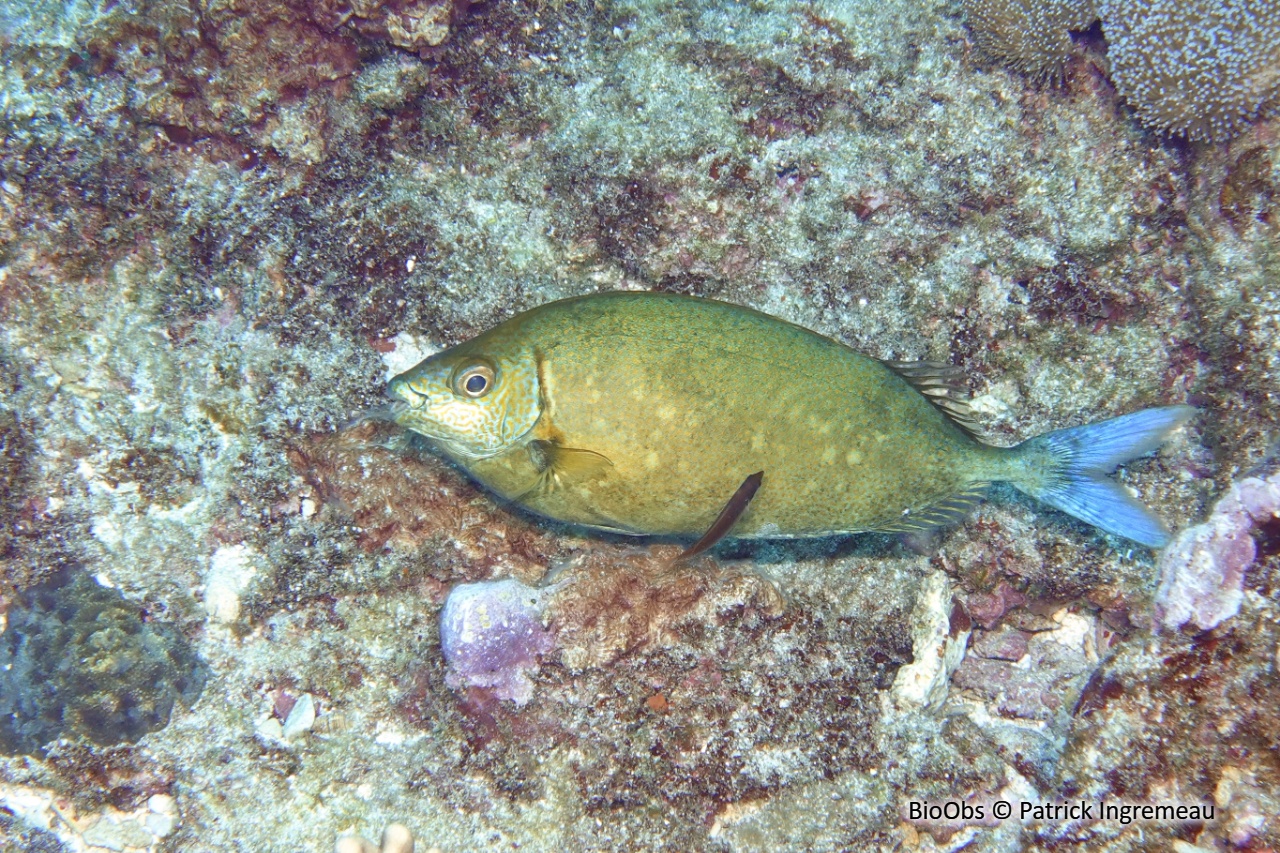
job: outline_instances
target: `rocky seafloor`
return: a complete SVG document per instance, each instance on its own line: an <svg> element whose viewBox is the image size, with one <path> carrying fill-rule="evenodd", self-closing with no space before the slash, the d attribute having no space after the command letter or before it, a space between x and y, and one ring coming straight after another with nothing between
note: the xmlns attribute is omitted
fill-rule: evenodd
<svg viewBox="0 0 1280 853"><path fill-rule="evenodd" d="M0 847L6 851L321 851L400 822L423 850L1091 850L1266 851L1280 844L1280 132L1280 119L1255 117L1226 142L1187 141L1145 129L1112 83L1104 28L1075 33L1060 79L1024 77L982 53L957 4L920 0L795 3L338 0L1 0L0 30ZM926 537L859 536L799 542L728 543L679 573L667 567L678 545L588 534L502 506L387 425L355 419L381 402L386 377L519 311L559 297L624 287L711 296L761 309L885 359L950 361L966 370L984 437L997 444L1151 405L1189 402L1201 411L1159 451L1118 475L1179 534L1154 554L999 488L964 523ZM452 588L485 582L510 616L504 669L474 678L464 652L442 650L441 610ZM1020 803L1212 806L1212 819L1021 819ZM924 801L972 816L920 816Z"/></svg>

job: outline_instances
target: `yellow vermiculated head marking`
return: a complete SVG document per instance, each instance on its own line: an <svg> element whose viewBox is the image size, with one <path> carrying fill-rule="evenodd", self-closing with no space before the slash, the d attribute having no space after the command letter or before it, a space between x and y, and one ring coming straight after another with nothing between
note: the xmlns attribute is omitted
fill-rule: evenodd
<svg viewBox="0 0 1280 853"><path fill-rule="evenodd" d="M457 455L467 458L482 458L495 455L509 448L532 428L541 412L536 364L531 354L505 357L478 352L475 340L437 354L392 379L388 387L390 395L406 404L394 418L400 425L440 442Z"/></svg>

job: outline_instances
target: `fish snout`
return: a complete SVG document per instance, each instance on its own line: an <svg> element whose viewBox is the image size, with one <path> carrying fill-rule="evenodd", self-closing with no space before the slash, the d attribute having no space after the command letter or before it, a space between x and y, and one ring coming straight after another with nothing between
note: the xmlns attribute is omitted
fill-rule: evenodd
<svg viewBox="0 0 1280 853"><path fill-rule="evenodd" d="M428 396L413 388L408 381L400 377L396 377L387 385L386 394L392 401L392 406L405 407L413 409L421 409L428 401Z"/></svg>

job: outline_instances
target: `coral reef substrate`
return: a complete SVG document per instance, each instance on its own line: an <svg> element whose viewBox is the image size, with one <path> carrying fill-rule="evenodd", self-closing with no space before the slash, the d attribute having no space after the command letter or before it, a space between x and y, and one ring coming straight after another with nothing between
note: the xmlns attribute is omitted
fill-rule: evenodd
<svg viewBox="0 0 1280 853"><path fill-rule="evenodd" d="M1109 849L1275 847L1276 635L1280 540L1273 521L1250 521L1254 558L1239 580L1239 608L1211 628L1155 626L1161 559L998 489L961 526L923 537L722 544L707 558L671 574L680 544L596 536L519 513L374 418L386 377L525 308L564 296L625 287L714 296L766 311L886 359L949 361L965 369L985 439L999 443L1153 405L1188 401L1202 412L1155 455L1125 466L1118 478L1178 530L1206 519L1232 484L1273 476L1280 421L1280 200L1276 118L1260 113L1223 146L1185 145L1139 131L1101 70L1097 29L1077 35L1060 87L975 64L955 5L941 0L831 0L802 4L690 2L317 3L0 1L0 645L21 646L38 611L42 637L101 642L50 683L83 684L94 668L180 638L210 671L195 703L137 692L168 724L104 746L89 729L42 728L53 744L0 757L0 844L131 845L157 850L316 850L402 822L422 849L460 850ZM441 614L455 586L514 581L547 593L539 624L555 641L515 656L530 687L524 706L446 662ZM1071 825L911 820L911 801L1025 801L1084 796L1216 804L1227 820L1203 825ZM198 665L176 652L163 667L137 666L175 689ZM30 605L49 596L78 601L60 616Z"/></svg>

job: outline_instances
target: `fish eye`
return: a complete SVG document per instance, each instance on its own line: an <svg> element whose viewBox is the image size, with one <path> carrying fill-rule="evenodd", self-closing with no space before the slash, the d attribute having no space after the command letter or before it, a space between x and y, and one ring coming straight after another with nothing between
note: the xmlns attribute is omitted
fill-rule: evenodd
<svg viewBox="0 0 1280 853"><path fill-rule="evenodd" d="M492 388L495 378L495 372L491 367L485 364L476 364L466 368L458 373L454 383L456 391L461 395L472 398L478 398L485 395Z"/></svg>

